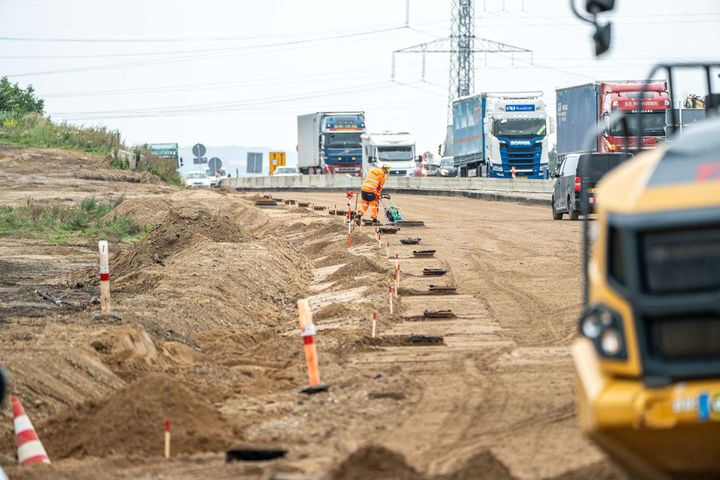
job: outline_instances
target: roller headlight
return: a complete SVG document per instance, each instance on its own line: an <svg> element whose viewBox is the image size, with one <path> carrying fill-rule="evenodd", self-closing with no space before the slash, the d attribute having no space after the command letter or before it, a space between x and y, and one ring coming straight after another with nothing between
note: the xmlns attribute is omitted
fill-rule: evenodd
<svg viewBox="0 0 720 480"><path fill-rule="evenodd" d="M621 338L621 334L615 329L608 329L603 332L600 341L600 345L602 350L606 355L611 356L616 356L622 351L623 347L623 343Z"/></svg>
<svg viewBox="0 0 720 480"><path fill-rule="evenodd" d="M579 320L579 328L581 335L592 341L598 354L603 357L609 359L623 360L627 358L627 351L624 338L622 318L620 314L610 309L603 305L591 305L583 311Z"/></svg>

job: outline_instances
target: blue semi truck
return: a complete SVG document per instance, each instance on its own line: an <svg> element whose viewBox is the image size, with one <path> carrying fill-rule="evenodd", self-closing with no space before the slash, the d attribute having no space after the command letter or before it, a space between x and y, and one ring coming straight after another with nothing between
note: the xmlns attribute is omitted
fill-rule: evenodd
<svg viewBox="0 0 720 480"><path fill-rule="evenodd" d="M460 176L485 176L499 178L525 177L535 179L548 178L548 121L542 92L485 93L461 98L453 102L453 120L452 131L448 136L452 148L446 149L445 156L452 156Z"/></svg>
<svg viewBox="0 0 720 480"><path fill-rule="evenodd" d="M366 132L364 112L320 112L297 116L298 134L298 166L302 174L332 174L339 173L357 175L361 175L362 159L362 134Z"/></svg>

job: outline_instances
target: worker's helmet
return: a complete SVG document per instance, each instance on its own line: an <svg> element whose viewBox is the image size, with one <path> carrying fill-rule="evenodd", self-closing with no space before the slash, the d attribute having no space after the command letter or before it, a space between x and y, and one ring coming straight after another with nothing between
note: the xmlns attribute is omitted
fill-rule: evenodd
<svg viewBox="0 0 720 480"><path fill-rule="evenodd" d="M381 167L386 171L384 172L389 173L391 170L391 165L387 163L386 163Z"/></svg>

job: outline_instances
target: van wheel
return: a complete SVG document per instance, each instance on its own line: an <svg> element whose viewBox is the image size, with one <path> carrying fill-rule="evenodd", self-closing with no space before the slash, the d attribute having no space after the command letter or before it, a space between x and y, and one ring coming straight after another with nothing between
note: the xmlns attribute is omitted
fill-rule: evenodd
<svg viewBox="0 0 720 480"><path fill-rule="evenodd" d="M579 213L571 202L569 197L568 196L568 201L567 206L568 204L568 209L569 219L572 221L577 221L579 217Z"/></svg>
<svg viewBox="0 0 720 480"><path fill-rule="evenodd" d="M560 212L556 212L554 199L551 200L552 216L553 220L562 220L564 214Z"/></svg>

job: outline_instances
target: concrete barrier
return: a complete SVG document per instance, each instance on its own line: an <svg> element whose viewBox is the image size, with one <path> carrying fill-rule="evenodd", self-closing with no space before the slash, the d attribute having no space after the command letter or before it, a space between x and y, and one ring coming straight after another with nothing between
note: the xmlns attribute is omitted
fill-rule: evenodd
<svg viewBox="0 0 720 480"><path fill-rule="evenodd" d="M424 177L396 177L390 176L386 183L386 188L397 191L420 190L493 192L503 193L548 194L552 192L553 180L500 179L469 177L462 178ZM339 175L305 175L299 176L227 178L222 180L222 186L227 186L241 190L266 189L339 189L349 190L358 188L361 182L360 178L337 174Z"/></svg>
<svg viewBox="0 0 720 480"><path fill-rule="evenodd" d="M504 201L532 205L550 206L553 180L503 179L471 178L405 177L390 177L385 186L391 193L461 197L494 201ZM344 175L314 175L310 176L282 177L249 177L222 179L221 186L230 187L240 191L335 191L342 192L359 189L361 179Z"/></svg>

